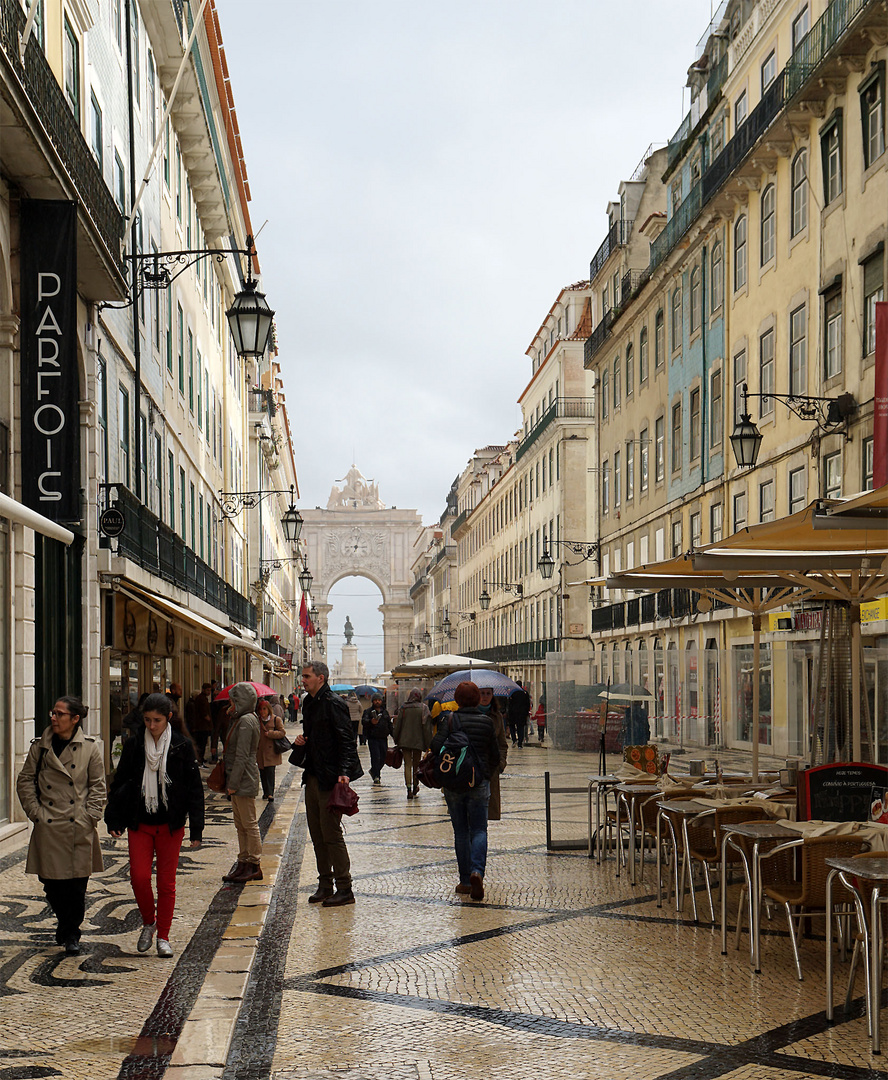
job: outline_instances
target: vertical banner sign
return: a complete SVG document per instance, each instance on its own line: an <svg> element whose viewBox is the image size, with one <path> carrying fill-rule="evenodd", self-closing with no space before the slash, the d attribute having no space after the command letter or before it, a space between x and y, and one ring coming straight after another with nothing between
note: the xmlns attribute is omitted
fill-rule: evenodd
<svg viewBox="0 0 888 1080"><path fill-rule="evenodd" d="M873 483L875 489L888 484L888 301L875 303L875 371L873 460L874 472Z"/></svg>
<svg viewBox="0 0 888 1080"><path fill-rule="evenodd" d="M77 521L81 518L79 451L79 389L76 328L76 205L67 201L24 200L21 204L21 429L22 503L54 521Z"/></svg>

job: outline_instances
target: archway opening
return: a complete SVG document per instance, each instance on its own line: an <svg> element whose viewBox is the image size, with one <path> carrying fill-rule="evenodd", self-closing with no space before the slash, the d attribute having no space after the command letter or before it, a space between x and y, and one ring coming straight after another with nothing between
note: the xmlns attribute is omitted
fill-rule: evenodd
<svg viewBox="0 0 888 1080"><path fill-rule="evenodd" d="M330 590L326 603L332 607L327 616L326 647L328 663L332 672L334 665L343 663L342 647L346 644L345 626L347 617L352 627L351 644L357 647L357 662L365 665L367 680L373 682L378 674L385 670L383 646L383 617L379 606L384 602L381 590L372 580L363 576L348 576L335 583Z"/></svg>

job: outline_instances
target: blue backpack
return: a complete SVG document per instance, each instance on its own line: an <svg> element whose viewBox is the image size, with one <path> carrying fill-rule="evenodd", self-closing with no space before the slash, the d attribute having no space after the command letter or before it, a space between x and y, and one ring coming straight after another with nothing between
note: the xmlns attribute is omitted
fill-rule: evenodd
<svg viewBox="0 0 888 1080"><path fill-rule="evenodd" d="M435 786L455 791L469 790L484 781L485 774L476 750L463 730L455 713L451 713L449 718L450 730L437 754L432 755Z"/></svg>

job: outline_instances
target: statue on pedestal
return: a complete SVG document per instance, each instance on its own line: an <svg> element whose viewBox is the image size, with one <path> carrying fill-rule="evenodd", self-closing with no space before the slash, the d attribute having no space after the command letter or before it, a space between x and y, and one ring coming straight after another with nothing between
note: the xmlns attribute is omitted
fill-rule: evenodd
<svg viewBox="0 0 888 1080"><path fill-rule="evenodd" d="M354 628L350 621L349 617L347 614L344 629L346 644L351 646L354 632Z"/></svg>

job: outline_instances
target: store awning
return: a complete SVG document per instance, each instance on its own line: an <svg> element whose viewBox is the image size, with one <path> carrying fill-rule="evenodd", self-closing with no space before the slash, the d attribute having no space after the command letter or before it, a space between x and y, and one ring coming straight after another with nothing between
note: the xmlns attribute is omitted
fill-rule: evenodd
<svg viewBox="0 0 888 1080"><path fill-rule="evenodd" d="M29 528L37 532L68 545L72 543L75 537L74 533L8 496L0 492L0 516L4 517L11 521Z"/></svg>
<svg viewBox="0 0 888 1080"><path fill-rule="evenodd" d="M204 633L223 644L253 650L252 643L233 634L227 629L214 622L167 598L127 581L119 585L119 590L164 619L177 619Z"/></svg>

